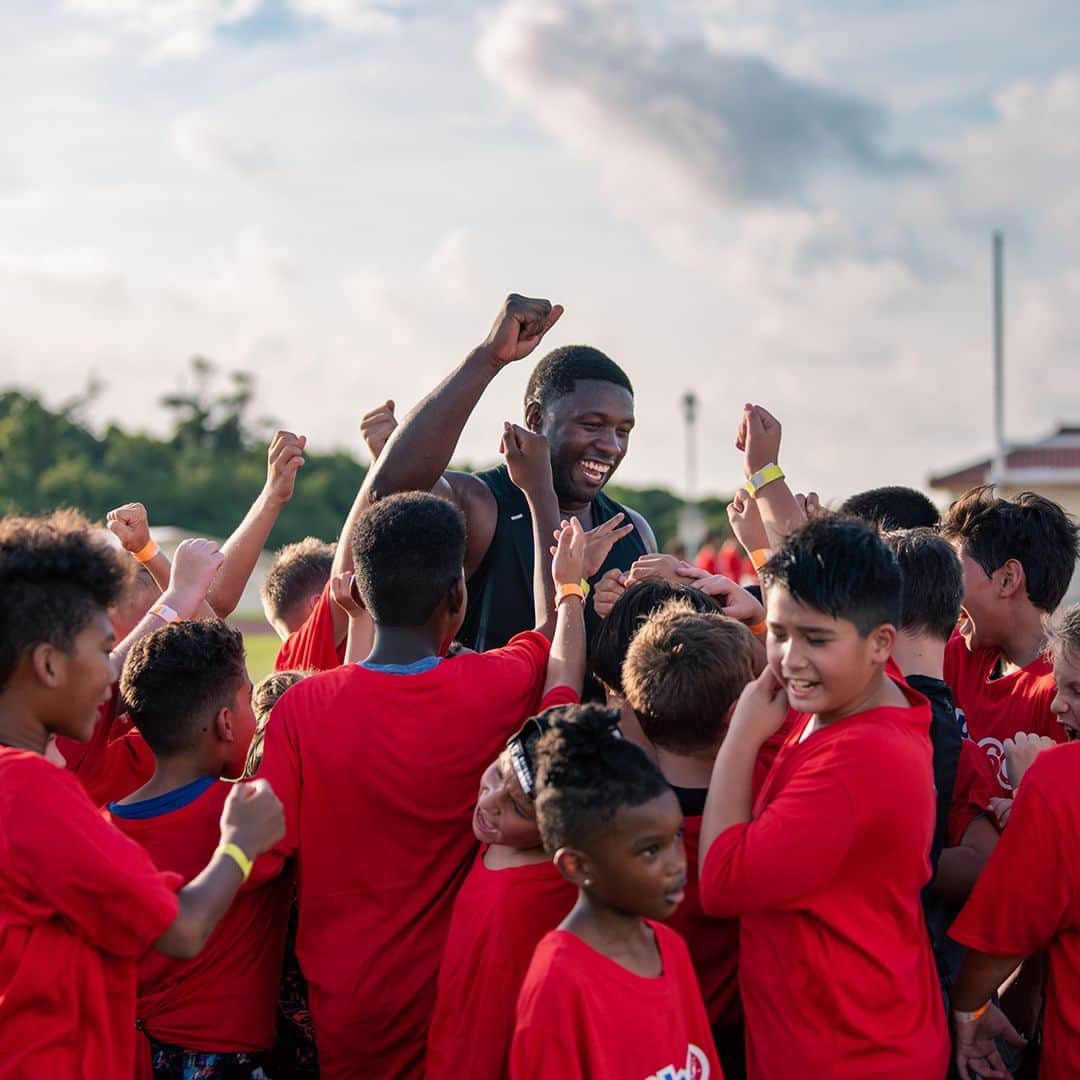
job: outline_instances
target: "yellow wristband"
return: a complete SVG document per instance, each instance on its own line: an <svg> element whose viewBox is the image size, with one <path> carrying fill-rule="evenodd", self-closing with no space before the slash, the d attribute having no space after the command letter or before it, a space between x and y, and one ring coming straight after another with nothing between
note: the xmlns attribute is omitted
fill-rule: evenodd
<svg viewBox="0 0 1080 1080"><path fill-rule="evenodd" d="M753 550L749 556L754 569L758 570L768 562L773 553L771 548L766 547Z"/></svg>
<svg viewBox="0 0 1080 1080"><path fill-rule="evenodd" d="M772 482L784 478L785 474L779 465L770 463L752 475L746 482L745 487L752 498L756 498L759 491Z"/></svg>
<svg viewBox="0 0 1080 1080"><path fill-rule="evenodd" d="M152 560L158 553L159 549L157 544L152 538L138 551L132 553L133 557L141 563L145 564Z"/></svg>
<svg viewBox="0 0 1080 1080"><path fill-rule="evenodd" d="M237 865L241 871L243 879L246 882L252 870L252 861L240 847L234 843L227 843L219 846L216 853L222 854L232 859Z"/></svg>

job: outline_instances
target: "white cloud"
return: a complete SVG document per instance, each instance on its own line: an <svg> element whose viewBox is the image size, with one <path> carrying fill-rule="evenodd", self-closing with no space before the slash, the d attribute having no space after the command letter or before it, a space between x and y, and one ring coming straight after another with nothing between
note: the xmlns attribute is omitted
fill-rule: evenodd
<svg viewBox="0 0 1080 1080"><path fill-rule="evenodd" d="M397 13L392 9L398 5L398 0L289 0L289 6L298 14L318 18L333 28L356 34L382 33L396 29L398 22Z"/></svg>
<svg viewBox="0 0 1080 1080"><path fill-rule="evenodd" d="M187 112L176 117L170 128L171 143L176 153L187 162L216 169L250 182L277 184L287 179L289 170L284 160L272 144L249 133L235 130L210 114L203 112Z"/></svg>

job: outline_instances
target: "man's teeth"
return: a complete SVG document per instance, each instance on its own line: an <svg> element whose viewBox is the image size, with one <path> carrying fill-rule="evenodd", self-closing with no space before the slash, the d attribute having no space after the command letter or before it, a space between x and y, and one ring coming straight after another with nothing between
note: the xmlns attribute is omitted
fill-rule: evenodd
<svg viewBox="0 0 1080 1080"><path fill-rule="evenodd" d="M603 478L610 470L610 465L601 462L590 460L582 461L582 466L585 472L598 478Z"/></svg>

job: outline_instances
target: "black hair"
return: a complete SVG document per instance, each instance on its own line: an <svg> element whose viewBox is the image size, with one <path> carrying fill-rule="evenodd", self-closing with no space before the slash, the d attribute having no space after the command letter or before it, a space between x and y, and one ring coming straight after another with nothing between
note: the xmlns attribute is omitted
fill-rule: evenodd
<svg viewBox="0 0 1080 1080"><path fill-rule="evenodd" d="M261 597L271 619L284 619L302 600L322 592L330 576L334 555L334 546L311 536L285 546L276 552L273 564L260 589Z"/></svg>
<svg viewBox="0 0 1080 1080"><path fill-rule="evenodd" d="M581 345L567 345L551 351L540 360L532 371L525 392L524 403L526 410L535 402L544 410L555 400L574 391L576 382L582 380L592 380L609 382L623 388L633 395L633 387L626 373L604 353L593 347Z"/></svg>
<svg viewBox="0 0 1080 1080"><path fill-rule="evenodd" d="M882 624L899 625L902 609L903 578L896 558L884 543L876 529L860 519L825 513L815 516L791 535L758 573L766 589L781 584L798 603L831 616L852 622L863 637Z"/></svg>
<svg viewBox="0 0 1080 1080"><path fill-rule="evenodd" d="M243 635L219 620L178 620L138 640L129 653L122 672L120 689L135 724L155 756L168 756L194 747L219 710L232 705L246 674Z"/></svg>
<svg viewBox="0 0 1080 1080"><path fill-rule="evenodd" d="M559 706L559 714L551 716L549 729L538 743L538 792L535 803L538 826L545 850L552 856L563 847L584 848L599 829L611 822L620 808L639 806L672 790L660 772L641 747L617 735L618 711L594 705Z"/></svg>
<svg viewBox="0 0 1080 1080"><path fill-rule="evenodd" d="M963 550L990 576L1010 559L1018 560L1024 570L1027 595L1033 606L1052 614L1068 591L1080 549L1076 522L1057 503L1027 490L1008 500L995 497L991 484L971 489L952 504L942 524L942 533L948 539L962 541Z"/></svg>
<svg viewBox="0 0 1080 1080"><path fill-rule="evenodd" d="M461 578L464 562L466 535L465 520L460 510L448 501L426 493L409 492L387 496L366 509L357 521L352 537L356 583L363 603L376 624L413 627L425 624L447 593Z"/></svg>
<svg viewBox="0 0 1080 1080"><path fill-rule="evenodd" d="M128 582L127 569L118 554L79 512L73 510L62 510L46 516L0 518L0 689L7 684L23 656L37 644L46 643L70 653L75 639L99 613L103 613L120 599Z"/></svg>
<svg viewBox="0 0 1080 1080"><path fill-rule="evenodd" d="M723 612L719 602L698 589L687 586L676 586L662 580L648 580L632 585L619 597L593 639L590 648L590 666L592 674L612 693L623 696L622 668L628 648L634 636L650 615L672 600L679 599L695 610L705 613Z"/></svg>
<svg viewBox="0 0 1080 1080"><path fill-rule="evenodd" d="M884 531L937 526L940 520L939 510L927 496L915 489L902 486L884 486L850 496L841 506L841 512L879 526Z"/></svg>
<svg viewBox="0 0 1080 1080"><path fill-rule="evenodd" d="M928 634L942 641L949 641L955 629L963 599L963 575L960 561L951 545L933 528L921 528L887 533L882 538L897 558L903 577L903 595L901 621L898 628L911 633Z"/></svg>

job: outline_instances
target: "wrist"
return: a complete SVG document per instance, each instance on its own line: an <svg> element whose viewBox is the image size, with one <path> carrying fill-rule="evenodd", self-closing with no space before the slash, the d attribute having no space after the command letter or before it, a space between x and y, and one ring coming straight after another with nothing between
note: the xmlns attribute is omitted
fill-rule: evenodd
<svg viewBox="0 0 1080 1080"><path fill-rule="evenodd" d="M161 595L158 602L174 609L181 619L188 619L192 617L204 597L193 590L180 586L169 586Z"/></svg>
<svg viewBox="0 0 1080 1080"><path fill-rule="evenodd" d="M220 830L219 849L231 844L237 846L251 862L257 857L256 845L245 835L244 830L233 827Z"/></svg>
<svg viewBox="0 0 1080 1080"><path fill-rule="evenodd" d="M291 500L292 493L282 494L276 491L272 481L268 480L261 493L260 492L259 503L261 508L271 508L279 510Z"/></svg>
<svg viewBox="0 0 1080 1080"><path fill-rule="evenodd" d="M476 374L484 376L490 381L506 366L506 362L501 362L497 359L494 349L489 343L485 342L477 346L469 353L464 362L464 367Z"/></svg>

